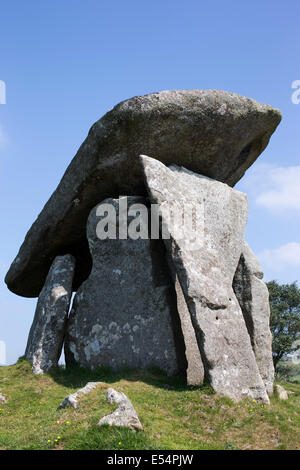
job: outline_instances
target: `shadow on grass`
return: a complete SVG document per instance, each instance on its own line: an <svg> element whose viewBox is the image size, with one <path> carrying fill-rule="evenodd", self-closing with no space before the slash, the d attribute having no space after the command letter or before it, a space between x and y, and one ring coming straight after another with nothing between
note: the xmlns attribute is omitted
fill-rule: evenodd
<svg viewBox="0 0 300 470"><path fill-rule="evenodd" d="M181 391L186 391L198 389L205 389L206 393L214 393L208 383L201 386L190 386L186 384L186 379L181 376L170 377L168 376L158 368L154 367L143 369L132 369L124 367L118 371L115 371L108 367L101 367L91 370L87 368L76 366L66 368L61 366L48 372L55 382L61 385L72 388L81 387L85 386L87 382L100 381L111 384L124 380L135 382L139 381L163 389Z"/></svg>
<svg viewBox="0 0 300 470"><path fill-rule="evenodd" d="M157 367L152 367L145 369L132 369L124 367L117 372L108 367L102 367L91 369L75 365L70 367L59 366L48 371L47 374L59 385L70 388L77 389L84 387L89 382L104 382L108 384L113 384L122 380L133 382L143 382L149 385L165 390L173 390L179 392L191 391L197 389L202 391L207 394L214 394L213 388L206 382L200 386L191 386L186 384L186 378L182 376L174 376L170 377ZM7 367L14 367L16 375L25 375L32 374L31 365L29 361L23 357L20 357L15 365Z"/></svg>

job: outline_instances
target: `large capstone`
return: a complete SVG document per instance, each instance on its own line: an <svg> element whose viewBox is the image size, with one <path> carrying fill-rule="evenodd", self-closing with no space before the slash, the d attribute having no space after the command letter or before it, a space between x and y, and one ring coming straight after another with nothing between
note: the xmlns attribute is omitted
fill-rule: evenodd
<svg viewBox="0 0 300 470"><path fill-rule="evenodd" d="M72 290L72 284L75 266L75 259L70 255L56 257L50 269L44 286L39 296L33 322L31 327L25 353L25 357L32 363L33 373L42 373L52 368L57 366L62 349Z"/></svg>
<svg viewBox="0 0 300 470"><path fill-rule="evenodd" d="M269 293L266 285L263 281L263 272L257 259L252 251L245 241L240 259L234 278L233 287L243 313L260 373L265 385L267 391L270 396L273 392L274 374L274 369L272 355L272 336L269 325L270 319Z"/></svg>
<svg viewBox="0 0 300 470"><path fill-rule="evenodd" d="M147 231L140 235L146 238L132 239L131 230L143 222L146 228L149 212L142 197L123 197L119 199L107 199L93 209L89 216L87 226L87 237L94 266L89 276L76 293L67 328L65 348L66 365L77 364L88 367L108 366L117 370L125 366L132 368L158 367L168 374L185 373L186 367L184 344L176 303L176 295L164 256L164 243L160 240L149 240ZM102 232L112 228L112 232Z"/></svg>
<svg viewBox="0 0 300 470"><path fill-rule="evenodd" d="M100 201L108 197L117 197L123 194L133 195L146 193L137 156L142 153L152 156L166 164L174 163L233 186L266 147L270 138L280 121L281 115L278 110L236 94L217 90L173 90L133 98L119 104L93 125L88 135L70 164L57 188L30 229L6 277L6 282L10 290L22 296L34 297L39 295L52 262L56 255L70 253L76 257L75 290L87 277L91 268L91 259L85 235L87 217L93 207Z"/></svg>
<svg viewBox="0 0 300 470"><path fill-rule="evenodd" d="M160 204L166 247L172 258L191 317L205 369L205 373L213 388L219 393L231 397L234 401L248 397L268 403L269 399L256 362L250 339L242 312L232 287L233 279L239 260L243 245L244 234L247 217L247 196L234 190L226 184L193 173L183 168L175 166L168 168L160 162L143 155L140 159L146 183L152 203Z"/></svg>

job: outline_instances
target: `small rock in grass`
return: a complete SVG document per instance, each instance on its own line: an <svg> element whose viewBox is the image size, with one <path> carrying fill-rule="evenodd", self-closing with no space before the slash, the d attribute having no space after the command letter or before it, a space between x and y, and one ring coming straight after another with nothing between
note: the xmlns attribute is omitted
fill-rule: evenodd
<svg viewBox="0 0 300 470"><path fill-rule="evenodd" d="M76 392L66 397L59 406L58 409L61 409L66 407L70 407L77 408L78 404L77 397L82 394L86 394L90 392L99 385L104 383L100 382L89 382L86 386L80 389Z"/></svg>
<svg viewBox="0 0 300 470"><path fill-rule="evenodd" d="M0 404L6 403L7 401L7 399L4 395L0 394Z"/></svg>
<svg viewBox="0 0 300 470"><path fill-rule="evenodd" d="M110 403L119 403L118 408L114 412L109 415L104 416L98 423L99 426L106 424L113 426L128 427L135 430L142 430L143 428L141 423L131 402L126 395L111 388L107 389L107 401Z"/></svg>
<svg viewBox="0 0 300 470"><path fill-rule="evenodd" d="M282 400L287 400L288 398L288 394L286 390L280 385L277 384L276 387L277 394L279 399Z"/></svg>

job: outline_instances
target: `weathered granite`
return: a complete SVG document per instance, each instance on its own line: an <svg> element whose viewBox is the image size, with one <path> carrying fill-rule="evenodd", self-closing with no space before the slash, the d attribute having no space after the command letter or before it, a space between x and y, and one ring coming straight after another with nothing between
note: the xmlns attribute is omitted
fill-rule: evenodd
<svg viewBox="0 0 300 470"><path fill-rule="evenodd" d="M115 411L109 415L105 416L99 421L98 426L101 426L105 424L112 426L128 427L137 430L142 430L143 427L133 406L131 402L126 395L111 388L107 389L107 401L110 403L118 403L119 405Z"/></svg>
<svg viewBox="0 0 300 470"><path fill-rule="evenodd" d="M34 373L41 373L57 366L59 358L61 353L72 292L72 284L75 266L75 259L69 254L64 256L57 256L53 262L38 300L34 318L29 335L26 349L25 356L32 364Z"/></svg>
<svg viewBox="0 0 300 470"><path fill-rule="evenodd" d="M242 249L247 215L247 199L245 195L220 182L193 173L185 169L174 166L168 168L160 162L142 155L140 159L151 201L160 205L162 213L162 222L169 230L171 239L164 239L168 251L171 256L182 288L195 330L206 374L213 388L219 393L230 397L236 401L248 397L270 403L257 366L242 312L232 288L233 279ZM203 225L198 227L191 239L195 238L194 243L187 242L187 237L181 239L166 215L173 202L192 205L203 218L197 221Z"/></svg>
<svg viewBox="0 0 300 470"><path fill-rule="evenodd" d="M197 172L229 184L234 185L265 148L272 134L281 120L281 113L276 109L233 93L217 90L172 90L132 98L119 104L93 125L88 135L70 164L57 188L30 229L6 277L6 282L10 290L26 297L34 297L39 295L54 257L59 254L70 253L76 257L76 270L74 284L75 291L87 277L92 266L85 235L86 219L91 209L100 201L108 197L117 197L121 194L145 194L145 189L138 161L138 154L145 153L167 164L175 163Z"/></svg>
<svg viewBox="0 0 300 470"><path fill-rule="evenodd" d="M175 286L177 302L177 307L181 323L185 346L185 352L187 363L187 369L186 373L188 385L202 385L204 380L204 368L196 337L196 333L192 324L191 318L180 283L171 258L168 254L167 259L169 267L173 280Z"/></svg>
<svg viewBox="0 0 300 470"><path fill-rule="evenodd" d="M86 386L80 389L72 394L68 395L61 403L58 407L58 409L60 409L68 407L77 408L78 406L78 399L80 395L84 395L89 393L96 388L100 386L105 387L106 387L105 383L101 382L88 382Z"/></svg>
<svg viewBox="0 0 300 470"><path fill-rule="evenodd" d="M164 257L164 245L161 240L139 239L121 239L117 229L117 238L100 240L97 235L99 224L105 222L106 216L97 216L98 210L103 210L107 203L115 210L118 217L120 210L119 203L124 204L127 199L128 210L133 211L135 205L146 201L142 198L133 196L128 198L112 199L105 200L91 211L87 225L87 236L93 261L93 267L90 275L76 293L68 322L65 345L65 355L67 365L75 363L88 367L107 366L117 370L124 366L135 368L143 368L155 365L168 374L185 373L186 367L183 338L176 303L176 296ZM126 229L138 220L138 215L129 215L125 225ZM148 219L148 209L144 206L146 219ZM116 225L119 230L119 216Z"/></svg>
<svg viewBox="0 0 300 470"><path fill-rule="evenodd" d="M280 400L288 400L288 395L287 391L281 386L282 385L276 384L276 387L275 385L277 395Z"/></svg>
<svg viewBox="0 0 300 470"><path fill-rule="evenodd" d="M257 259L246 242L244 242L244 246L234 278L233 283L233 288L242 310L251 341L257 364L268 394L273 394L274 374L274 368L272 356L272 336L269 325L270 319L269 293L266 284L262 281L263 273L261 268Z"/></svg>

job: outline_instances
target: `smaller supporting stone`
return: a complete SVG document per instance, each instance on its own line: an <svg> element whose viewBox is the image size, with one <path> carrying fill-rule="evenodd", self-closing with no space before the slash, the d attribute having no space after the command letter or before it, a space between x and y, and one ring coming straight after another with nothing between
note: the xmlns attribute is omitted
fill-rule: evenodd
<svg viewBox="0 0 300 470"><path fill-rule="evenodd" d="M188 385L198 386L203 384L204 378L204 368L196 337L196 333L193 326L190 315L182 289L171 258L168 254L167 259L169 267L175 287L177 300L177 307L181 323L185 346L185 352L187 363L187 369L186 373Z"/></svg>
<svg viewBox="0 0 300 470"><path fill-rule="evenodd" d="M57 366L61 354L72 291L72 284L75 266L75 259L70 255L57 256L54 260L49 271L45 284L39 296L32 326L31 327L25 352L25 356L32 364L34 373L36 374L45 372L52 368Z"/></svg>
<svg viewBox="0 0 300 470"><path fill-rule="evenodd" d="M242 310L259 370L267 391L268 395L272 395L273 391L274 375L274 368L272 356L272 337L269 325L270 317L269 294L266 284L262 280L263 276L263 272L257 259L246 242L244 242L244 246L234 278L233 283L234 290Z"/></svg>

